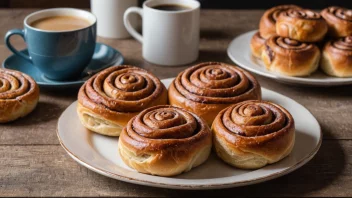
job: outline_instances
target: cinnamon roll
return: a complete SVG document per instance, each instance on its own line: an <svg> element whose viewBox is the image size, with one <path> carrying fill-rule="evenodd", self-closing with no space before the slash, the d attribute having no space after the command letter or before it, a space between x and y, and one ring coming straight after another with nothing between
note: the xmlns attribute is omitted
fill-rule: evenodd
<svg viewBox="0 0 352 198"><path fill-rule="evenodd" d="M277 6L273 7L265 12L261 18L260 20L259 27L259 31L262 37L266 39L267 39L272 36L276 35L276 23L277 19L281 12L286 11L293 8L296 9L301 9L301 8L295 5L279 5L281 6Z"/></svg>
<svg viewBox="0 0 352 198"><path fill-rule="evenodd" d="M277 20L276 27L276 31L279 36L286 37L297 40L303 42L317 42L323 40L323 39L327 32L328 28L326 21L322 17L319 13L314 12L310 10L296 9L290 9L286 11L281 12Z"/></svg>
<svg viewBox="0 0 352 198"><path fill-rule="evenodd" d="M180 73L171 84L168 91L169 97L169 102L171 105L180 107L190 111L202 117L210 126L217 114L223 109L233 104L246 100L261 99L261 89L259 84L255 78L249 73L237 67L223 63L217 62L205 62L189 68Z"/></svg>
<svg viewBox="0 0 352 198"><path fill-rule="evenodd" d="M0 69L0 123L4 123L12 121L25 116L34 110L38 102L39 98L39 88L35 81L29 76L21 72L13 70L7 69Z"/></svg>
<svg viewBox="0 0 352 198"><path fill-rule="evenodd" d="M255 57L260 58L262 53L262 51L264 47L265 39L262 37L261 36L259 31L255 33L252 38L251 41L250 45L252 53Z"/></svg>
<svg viewBox="0 0 352 198"><path fill-rule="evenodd" d="M78 96L78 103L77 110L80 120L85 127L93 131L104 135L113 136L119 136L122 129L132 117L136 115L141 111L149 107L163 104L167 104L167 90L157 77L143 69L131 66L122 65L124 66L114 66L104 70L92 77L80 88Z"/></svg>
<svg viewBox="0 0 352 198"><path fill-rule="evenodd" d="M273 36L265 42L265 48L262 54L262 59L265 65L267 70L279 73L283 75L292 76L305 76L309 75L314 72L318 68L320 57L320 51L318 47L314 44L310 43L305 43L295 40L278 36Z"/></svg>
<svg viewBox="0 0 352 198"><path fill-rule="evenodd" d="M211 151L212 143L212 137L210 129L206 123L198 116L186 110L180 108L167 105L161 105L146 109L130 120L127 125L123 130L119 138L118 149L122 160L130 167L135 169L139 172L153 175L168 176L176 175L190 170L206 161Z"/></svg>
<svg viewBox="0 0 352 198"><path fill-rule="evenodd" d="M328 25L328 34L333 37L342 37L351 36L352 34L352 10L335 6L332 6L325 9L321 12L322 17L325 19Z"/></svg>
<svg viewBox="0 0 352 198"><path fill-rule="evenodd" d="M323 49L322 53L321 64L321 69L327 74L332 76L341 77L352 77L352 36L348 36L350 37L341 38L337 40L334 40L328 41Z"/></svg>
<svg viewBox="0 0 352 198"><path fill-rule="evenodd" d="M294 119L288 111L279 105L270 102L262 101L244 101L244 102L234 105L220 112L214 121L212 127L214 147L218 156L227 163L235 167L243 169L255 169L260 168L268 164L274 163L289 155L293 148L295 140L295 132Z"/></svg>

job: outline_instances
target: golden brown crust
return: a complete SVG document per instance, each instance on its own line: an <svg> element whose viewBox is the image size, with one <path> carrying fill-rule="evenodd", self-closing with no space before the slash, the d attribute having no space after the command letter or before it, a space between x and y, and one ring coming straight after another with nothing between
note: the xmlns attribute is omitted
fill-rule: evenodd
<svg viewBox="0 0 352 198"><path fill-rule="evenodd" d="M262 37L261 36L259 31L255 33L252 38L251 41L250 45L252 53L255 57L260 58L261 58L261 55L264 47L265 39Z"/></svg>
<svg viewBox="0 0 352 198"><path fill-rule="evenodd" d="M259 29L260 33L263 38L267 39L272 36L276 35L276 23L277 19L281 12L285 11L292 8L301 9L301 8L295 5L279 5L281 6L277 6L273 7L265 12L261 18L260 21L259 25Z"/></svg>
<svg viewBox="0 0 352 198"><path fill-rule="evenodd" d="M321 62L321 67L324 72L329 75L339 77L352 77L352 36L348 36L350 37L341 38L337 40L334 40L328 41L324 47Z"/></svg>
<svg viewBox="0 0 352 198"><path fill-rule="evenodd" d="M332 7L325 8L321 13L322 16L326 21L328 25L328 34L333 37L342 37L351 36L352 34L352 10L340 7L334 6L330 6Z"/></svg>
<svg viewBox="0 0 352 198"><path fill-rule="evenodd" d="M194 113L203 118L210 126L218 112L231 105L246 100L257 99L261 99L261 89L259 84L255 78L249 73L235 66L218 62L205 62L207 63L202 63L189 68L180 73L171 84L168 91L170 105L181 107Z"/></svg>
<svg viewBox="0 0 352 198"><path fill-rule="evenodd" d="M295 139L295 134L294 119L288 111L279 105L270 102L262 101L244 101L244 102L231 106L225 109L218 114L212 126L212 130L214 137L214 146L219 157L229 164L239 168L248 169L254 169L262 167L268 164L274 163L286 157L291 151L293 147Z"/></svg>
<svg viewBox="0 0 352 198"><path fill-rule="evenodd" d="M149 107L163 104L167 104L167 92L165 87L157 77L143 69L136 67L123 65L121 66L114 66L104 70L89 79L81 88L78 95L79 106L77 108L78 114L83 125L95 132L106 135L117 136L120 134L121 130L127 123L130 119L141 111Z"/></svg>
<svg viewBox="0 0 352 198"><path fill-rule="evenodd" d="M31 112L36 106L39 99L39 88L35 81L29 76L25 74L18 71L7 69L0 69L0 123L4 123L12 121L25 116Z"/></svg>
<svg viewBox="0 0 352 198"><path fill-rule="evenodd" d="M124 162L129 166L140 172L154 175L167 176L173 176L188 171L192 168L201 164L207 159L211 151L212 137L210 129L204 121L196 115L183 109L177 107L166 105L161 105L146 109L130 120L127 125L123 130L119 138L119 152Z"/></svg>
<svg viewBox="0 0 352 198"><path fill-rule="evenodd" d="M277 20L276 27L276 32L279 36L286 37L297 40L303 42L317 42L323 40L323 39L327 32L328 28L327 24L320 14L310 10L296 9L290 9L286 11L281 12Z"/></svg>
<svg viewBox="0 0 352 198"><path fill-rule="evenodd" d="M265 42L265 48L262 54L262 59L266 67L270 71L277 72L277 73L289 76L305 76L309 75L315 71L318 67L320 58L320 51L318 47L314 44L304 43L291 39L278 36L273 36Z"/></svg>

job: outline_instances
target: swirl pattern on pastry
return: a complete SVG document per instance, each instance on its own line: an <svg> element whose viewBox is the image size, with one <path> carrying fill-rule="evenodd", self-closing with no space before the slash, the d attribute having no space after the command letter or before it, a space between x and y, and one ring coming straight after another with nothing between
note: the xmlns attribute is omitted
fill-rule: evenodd
<svg viewBox="0 0 352 198"><path fill-rule="evenodd" d="M267 39L272 36L276 35L276 22L281 12L286 11L293 8L297 9L301 9L301 8L295 5L279 5L281 6L277 6L273 7L265 12L261 18L260 20L259 27L259 31L262 37L266 39Z"/></svg>
<svg viewBox="0 0 352 198"><path fill-rule="evenodd" d="M348 36L350 37L346 37L335 40L328 41L324 47L323 49L323 53L321 61L321 67L324 72L329 75L339 77L352 77L352 36Z"/></svg>
<svg viewBox="0 0 352 198"><path fill-rule="evenodd" d="M324 19L325 19L327 23L329 28L328 32L330 36L337 37L342 37L351 36L352 34L352 10L340 7L334 6L332 6L322 10L321 14Z"/></svg>
<svg viewBox="0 0 352 198"><path fill-rule="evenodd" d="M281 13L281 15L288 17L295 18L305 19L312 20L321 19L321 15L320 14L309 10L305 10L301 9L300 10L294 9L290 9L286 11Z"/></svg>
<svg viewBox="0 0 352 198"><path fill-rule="evenodd" d="M173 176L189 170L203 163L208 157L210 153L212 144L212 137L210 129L204 121L196 115L183 109L167 105L160 105L146 109L130 120L126 127L123 130L120 136L118 146L121 157L126 164L140 172L154 175L167 176Z"/></svg>
<svg viewBox="0 0 352 198"><path fill-rule="evenodd" d="M260 58L263 50L265 41L267 39L265 39L261 36L259 31L255 33L252 38L251 41L250 45L252 53L255 57Z"/></svg>
<svg viewBox="0 0 352 198"><path fill-rule="evenodd" d="M218 112L228 106L245 100L254 99L261 99L261 89L259 84L255 78L249 73L237 67L223 63L217 62L205 62L189 68L180 73L171 84L169 90L169 101L171 105L181 107L193 112L203 118L210 125Z"/></svg>
<svg viewBox="0 0 352 198"><path fill-rule="evenodd" d="M122 65L124 66L114 66L102 71L91 78L82 86L79 92L78 99L79 103L78 108L78 112L83 125L92 131L107 135L115 136L119 135L123 127L127 124L128 120L143 110L149 107L162 104L167 104L167 92L165 87L157 77L143 69L131 66Z"/></svg>
<svg viewBox="0 0 352 198"><path fill-rule="evenodd" d="M34 110L36 106L39 99L39 87L33 79L27 75L18 71L6 69L0 69L0 123L4 123L12 121L25 116Z"/></svg>
<svg viewBox="0 0 352 198"><path fill-rule="evenodd" d="M318 47L314 44L301 42L293 39L277 36L273 36L265 42L265 48L262 54L262 59L267 69L274 72L289 76L305 76L309 75L315 71L318 67L320 58L320 51Z"/></svg>
<svg viewBox="0 0 352 198"><path fill-rule="evenodd" d="M263 101L252 101L243 102L232 106L220 112L214 121L212 128L214 136L214 145L218 156L227 163L236 167L246 169L253 169L260 168L268 164L274 163L286 157L292 150L295 139L295 130L293 117L286 109L274 103Z"/></svg>
<svg viewBox="0 0 352 198"><path fill-rule="evenodd" d="M303 42L317 42L322 40L327 32L328 28L326 21L322 17L319 13L314 12L310 10L296 9L290 9L285 11L281 12L277 20L276 27L276 31L279 36L286 37L297 40Z"/></svg>

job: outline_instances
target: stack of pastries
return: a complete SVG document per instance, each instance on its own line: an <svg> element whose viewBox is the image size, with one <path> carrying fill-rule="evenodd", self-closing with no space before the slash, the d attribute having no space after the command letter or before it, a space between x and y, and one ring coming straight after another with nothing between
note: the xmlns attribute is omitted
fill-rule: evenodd
<svg viewBox="0 0 352 198"><path fill-rule="evenodd" d="M260 19L259 27L259 31L255 33L251 40L250 44L253 56L260 58L263 62L267 70L289 76L308 76L314 72L320 67L326 74L337 77L352 77L352 10L334 6L326 8L319 13L299 7L295 5L280 5L267 10Z"/></svg>
<svg viewBox="0 0 352 198"><path fill-rule="evenodd" d="M111 136L119 136L118 151L123 161L130 167L142 173L164 176L173 176L189 171L205 162L213 149L221 160L235 167L245 169L256 169L276 162L287 156L292 150L295 139L294 121L290 113L279 105L266 101L261 101L261 89L260 85L254 76L236 66L218 62L205 62L188 68L179 73L167 89L156 76L149 72L140 68L132 66L113 66L91 77L81 88L78 95L78 104L77 111L82 124L93 132Z"/></svg>

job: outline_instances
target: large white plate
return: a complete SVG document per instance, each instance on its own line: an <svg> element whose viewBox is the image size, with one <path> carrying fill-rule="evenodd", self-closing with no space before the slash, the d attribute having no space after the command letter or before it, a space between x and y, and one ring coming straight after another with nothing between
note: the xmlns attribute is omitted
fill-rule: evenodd
<svg viewBox="0 0 352 198"><path fill-rule="evenodd" d="M80 122L76 112L77 101L68 107L59 118L57 132L58 137L62 146L72 158L82 165L100 174L116 179L132 183L158 187L180 189L208 189L225 188L248 185L273 179L291 172L308 162L316 153L321 145L322 137L320 127L317 121L311 113L305 108L293 100L287 97L270 90L262 88L263 98L281 105L291 112L295 120L296 134L296 142L293 150L291 154L280 162L265 167L257 170L250 171L237 169L225 164L214 154L202 165L193 169L189 172L180 175L175 177L163 177L155 176L139 173L125 165L118 154L118 137L108 137L91 132L83 127ZM173 79L166 79L161 81L168 87Z"/></svg>
<svg viewBox="0 0 352 198"><path fill-rule="evenodd" d="M280 81L280 82L293 84L315 86L334 86L341 85L352 84L352 78L342 78L332 77L325 74L322 71L318 70L311 75L307 77L293 77L281 75L267 70L266 69L262 61L252 56L250 46L250 40L257 30L255 30L242 34L236 37L229 45L227 51L228 55L230 59L241 67L256 74L260 75Z"/></svg>

